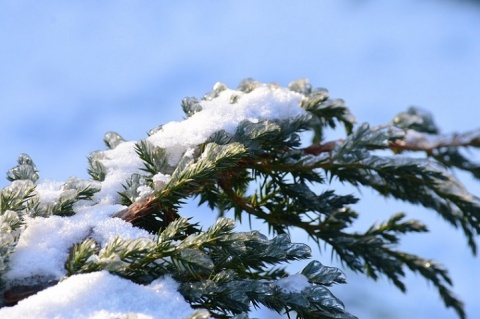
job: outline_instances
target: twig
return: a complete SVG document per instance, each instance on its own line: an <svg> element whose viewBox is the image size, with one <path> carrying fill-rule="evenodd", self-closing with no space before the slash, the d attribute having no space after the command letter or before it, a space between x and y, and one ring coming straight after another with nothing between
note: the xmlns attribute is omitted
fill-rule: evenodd
<svg viewBox="0 0 480 319"><path fill-rule="evenodd" d="M480 148L480 129L475 130L463 133L453 133L449 135L433 135L419 132L407 129L405 139L393 141L389 143L389 148L393 150L399 150L422 151L431 152L436 149L448 147L475 147ZM306 148L302 149L306 154L318 156L320 153L331 152L337 144L341 144L344 140L340 139L335 141L331 141L321 144L319 143L310 145Z"/></svg>

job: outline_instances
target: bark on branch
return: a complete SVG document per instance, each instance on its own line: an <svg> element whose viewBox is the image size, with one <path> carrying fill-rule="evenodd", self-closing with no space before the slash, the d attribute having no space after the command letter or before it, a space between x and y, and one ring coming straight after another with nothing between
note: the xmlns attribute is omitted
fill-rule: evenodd
<svg viewBox="0 0 480 319"><path fill-rule="evenodd" d="M423 151L431 152L436 149L447 147L480 147L480 129L475 130L463 133L454 133L446 135L433 135L422 133L412 130L407 130L405 140L400 140L390 143L390 149L402 150Z"/></svg>
<svg viewBox="0 0 480 319"><path fill-rule="evenodd" d="M463 133L455 133L447 135L433 135L419 132L412 130L407 130L405 139L388 143L391 150L400 150L421 151L432 152L433 150L448 147L475 147L480 148L480 129L475 130ZM325 152L332 152L336 144L340 144L344 141L340 139L336 141L331 141L321 144L313 144L302 150L307 154L314 155L316 156Z"/></svg>

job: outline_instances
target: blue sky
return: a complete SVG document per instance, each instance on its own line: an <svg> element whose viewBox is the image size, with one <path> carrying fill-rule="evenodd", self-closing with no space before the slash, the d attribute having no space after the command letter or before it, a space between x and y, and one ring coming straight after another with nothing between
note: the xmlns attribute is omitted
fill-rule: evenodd
<svg viewBox="0 0 480 319"><path fill-rule="evenodd" d="M248 1L215 2L211 1L154 2L150 1L84 1L80 2L46 1L40 2L19 0L0 2L0 150L0 173L15 165L18 154L27 153L34 159L42 178L63 180L72 175L87 178L87 156L92 151L103 148L102 135L112 129L128 140L144 138L148 130L160 124L183 118L180 102L184 96L202 97L218 80L233 88L244 78L251 77L264 82L276 82L285 85L292 80L305 77L315 86L327 87L333 97L342 97L360 122L385 123L412 104L433 111L436 120L445 132L473 129L480 126L480 96L480 6L464 1L405 0L379 1ZM367 193L362 210L385 210L390 213L406 209L434 224L432 236L416 237L405 242L405 249L438 259L450 268L456 285L455 290L467 303L468 313L480 313L480 307L472 295L480 283L478 272L480 261L470 257L463 239L441 223L431 212L372 198ZM371 283L349 274L350 284L338 291L353 313L389 318L425 318L428 312L443 318L455 318L453 312L444 310L435 291L416 276L411 276L411 289L405 297L385 282ZM476 194L480 194L479 184L466 177L467 186ZM387 316L384 312L395 306L399 308ZM358 295L367 296L367 300L358 303ZM0 180L0 188L7 184L7 180Z"/></svg>

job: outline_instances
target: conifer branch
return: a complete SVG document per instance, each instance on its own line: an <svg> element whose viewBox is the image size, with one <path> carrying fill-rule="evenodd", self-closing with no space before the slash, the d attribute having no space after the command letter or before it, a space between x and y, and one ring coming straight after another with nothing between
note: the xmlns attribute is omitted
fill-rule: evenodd
<svg viewBox="0 0 480 319"><path fill-rule="evenodd" d="M291 242L288 233L294 229L302 229L317 245L328 244L344 265L376 280L384 276L402 291L406 291L404 280L407 270L418 273L436 287L445 305L454 309L461 319L466 317L463 305L450 289L453 284L446 270L436 262L398 250L402 235L429 231L419 220L405 220L406 214L395 214L386 221L365 230L351 230L360 214L351 208L359 199L328 188L331 180L372 189L381 195L424 206L435 211L451 225L462 230L474 255L480 230L480 199L470 193L447 169L456 168L467 171L480 179L480 167L461 153L464 148L480 148L480 130L441 136L431 114L413 107L400 114L389 124L371 127L367 124L355 125L355 119L342 99L330 99L325 89L313 89L306 80L289 83L288 88L297 104L296 115L261 119L241 118L234 129L220 128L197 145L182 145L172 161L171 149L158 146L154 141L162 131L162 125L151 130L147 139L139 141L129 151L137 157L131 175L123 177L117 203L128 206L112 215L150 232L152 237L132 239L118 237L102 245L90 234L72 247L64 266L68 276L104 269L140 284L147 284L164 275L170 275L180 283L180 292L196 311L190 318L247 318L250 308L263 305L280 313L295 313L298 318L354 318L326 287L347 281L340 270L312 261L298 274L290 275L283 265L293 260L306 260L312 252L308 246ZM45 203L36 191L38 172L32 160L26 155L21 155L16 166L6 174L12 184L0 192L0 272L8 269L8 259L25 227L25 217L72 216L84 202L95 206L99 199L94 197L111 173L111 155L124 140L118 133L108 132L103 139L109 151L92 153L89 158L89 173L93 180L70 179L62 185L55 199ZM271 240L257 231L234 232L234 220L223 218L204 231L181 216L183 201L198 196L200 205L205 203L221 217L231 212L238 222L245 216L254 217L265 222L274 236ZM230 108L237 107L245 96L258 89L268 92L280 89L276 84L266 85L247 79L234 91L219 83L201 99L185 98L181 106L189 120L204 112L204 104L226 96ZM13 303L57 281L43 278L39 284L22 286L13 284L5 291L3 303ZM339 123L344 127L345 137L325 143L327 129L336 129ZM310 146L302 147L303 131L314 136ZM422 158L397 155L406 151L424 153ZM304 283L298 291L289 286L288 279ZM389 156L377 150L392 151Z"/></svg>
<svg viewBox="0 0 480 319"><path fill-rule="evenodd" d="M480 148L480 129L461 133L454 133L446 135L434 135L416 131L414 130L408 129L404 140L398 140L390 143L390 149L397 150L424 151L430 153L436 149L445 148L472 147Z"/></svg>
<svg viewBox="0 0 480 319"><path fill-rule="evenodd" d="M424 151L431 155L436 150L443 148L473 147L480 148L480 129L462 133L453 133L449 135L433 135L419 132L412 130L407 130L405 139L400 139L389 142L389 148L394 151ZM344 140L340 138L339 140L320 143L314 143L302 150L307 154L316 156L326 152L332 152L336 145L342 144Z"/></svg>

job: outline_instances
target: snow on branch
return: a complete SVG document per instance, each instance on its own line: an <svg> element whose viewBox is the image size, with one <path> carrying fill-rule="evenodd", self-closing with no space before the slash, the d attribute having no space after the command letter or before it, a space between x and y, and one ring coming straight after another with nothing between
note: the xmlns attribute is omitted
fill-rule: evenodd
<svg viewBox="0 0 480 319"><path fill-rule="evenodd" d="M465 134L441 135L429 112L413 108L397 115L392 122L381 126L359 125L343 100L330 98L326 89L315 89L305 80L292 82L285 88L248 79L233 90L218 82L202 99L186 98L180 103L186 117L183 121L167 123L150 130L146 139L128 142L115 132L105 134L106 150L91 153L88 159L90 180L72 178L62 183L40 179L36 167L28 155L21 155L17 166L7 173L10 184L0 193L0 267L3 298L0 316L15 316L35 306L51 316L68 319L73 308L87 305L74 302L76 293L69 291L69 300L59 309L46 300L76 285L83 291L92 289L87 280L105 293L113 293L105 287L117 286L118 300L128 300L131 291L140 291L149 301L157 298L159 289L179 289L171 295L179 302L158 314L158 306L127 307L125 301L109 309L93 295L91 308L84 311L86 317L93 317L95 313L135 313L168 318L187 313L193 318L247 318L252 307L263 305L279 313L296 314L298 318L354 318L327 287L347 282L341 270L312 261L298 274L290 274L284 266L288 261L310 259L311 248L303 244L292 243L288 235L293 229L304 231L317 245L328 244L346 267L375 279L383 275L404 292L406 269L417 272L436 287L446 306L454 309L461 318L465 318L463 305L451 290L452 283L446 270L435 262L397 249L402 235L410 233L426 233L428 228L418 220L408 220L404 214L396 215L364 231L351 231L359 214L352 207L360 199L333 190L331 180L369 188L382 195L428 207L463 232L472 251L476 254L476 239L480 231L480 202L447 169L454 166L480 176L480 168L461 154L460 148L480 146L479 129ZM184 217L184 202L194 198L220 217L215 224L205 230L199 223ZM234 223L227 215L241 222L245 217L258 219L267 225L272 237L268 237L257 231L235 232ZM337 130L339 125L344 128L343 138L326 143L330 130ZM408 157L405 151L422 152L424 156Z"/></svg>

